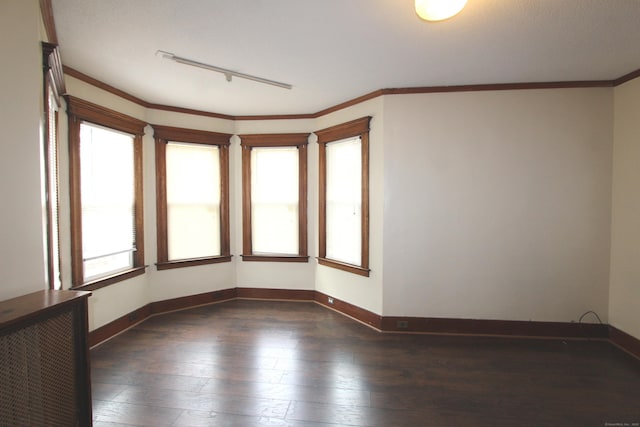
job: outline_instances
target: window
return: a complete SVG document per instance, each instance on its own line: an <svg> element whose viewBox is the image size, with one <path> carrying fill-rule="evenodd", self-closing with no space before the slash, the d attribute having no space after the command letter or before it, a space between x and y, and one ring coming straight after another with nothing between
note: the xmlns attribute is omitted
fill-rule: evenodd
<svg viewBox="0 0 640 427"><path fill-rule="evenodd" d="M319 264L347 271L369 277L369 161L368 154L370 117L365 117L357 120L315 132L318 138L319 152Z"/></svg>
<svg viewBox="0 0 640 427"><path fill-rule="evenodd" d="M269 135L241 135L243 180L243 261L251 261L308 262L307 241L307 144L309 134L271 134Z"/></svg>
<svg viewBox="0 0 640 427"><path fill-rule="evenodd" d="M71 206L72 264L72 279L74 288L94 289L144 273L144 255L142 177L142 136L145 123L136 119L67 95L69 125Z"/></svg>
<svg viewBox="0 0 640 427"><path fill-rule="evenodd" d="M42 47L43 51L44 87L44 141L43 148L45 176L44 189L46 204L46 212L45 217L46 221L47 269L47 278L50 289L62 289L62 283L60 265L59 224L58 215L59 198L58 193L59 188L58 171L58 141L57 137L58 127L59 94L65 92L59 53L56 45L43 42Z"/></svg>
<svg viewBox="0 0 640 427"><path fill-rule="evenodd" d="M158 270L231 261L229 227L229 146L230 134L217 133L154 125L154 135L156 142L156 170L158 260Z"/></svg>
<svg viewBox="0 0 640 427"><path fill-rule="evenodd" d="M57 138L58 122L58 102L52 89L47 84L46 113L46 122L45 133L46 137L45 154L45 171L47 232L47 247L48 259L47 263L49 287L52 289L61 289L62 285L60 265L60 249L58 207L59 203L58 154L58 143Z"/></svg>

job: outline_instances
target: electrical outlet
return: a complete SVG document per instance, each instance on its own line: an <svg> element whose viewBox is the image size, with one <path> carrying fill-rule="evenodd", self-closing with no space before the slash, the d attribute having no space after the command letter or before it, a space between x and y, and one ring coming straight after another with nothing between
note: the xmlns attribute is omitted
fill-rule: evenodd
<svg viewBox="0 0 640 427"><path fill-rule="evenodd" d="M407 329L409 325L409 322L407 321L397 321L397 328L400 329Z"/></svg>
<svg viewBox="0 0 640 427"><path fill-rule="evenodd" d="M332 297L328 297L328 303L330 304L334 304L334 299Z"/></svg>

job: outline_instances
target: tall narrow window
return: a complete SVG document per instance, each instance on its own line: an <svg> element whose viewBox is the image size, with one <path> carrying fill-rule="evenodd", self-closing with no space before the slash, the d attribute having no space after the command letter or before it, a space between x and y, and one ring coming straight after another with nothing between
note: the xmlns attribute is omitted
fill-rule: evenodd
<svg viewBox="0 0 640 427"><path fill-rule="evenodd" d="M58 144L57 135L58 103L53 92L49 87L47 101L47 128L46 133L47 145L46 149L47 175L46 183L47 189L47 218L48 272L48 278L51 289L62 289L62 284L60 262L59 216L58 215L59 199L58 160Z"/></svg>
<svg viewBox="0 0 640 427"><path fill-rule="evenodd" d="M67 100L69 120L72 242L72 268L73 286L94 289L144 273L144 253L142 187L142 138L144 122L78 99L68 96Z"/></svg>
<svg viewBox="0 0 640 427"><path fill-rule="evenodd" d="M308 262L307 241L307 146L308 134L272 134L270 135L242 135L243 163L243 261L271 261Z"/></svg>
<svg viewBox="0 0 640 427"><path fill-rule="evenodd" d="M318 137L319 149L319 255L318 260L319 264L340 269L364 276L369 276L369 165L368 151L370 117L365 117L354 121L315 132Z"/></svg>
<svg viewBox="0 0 640 427"><path fill-rule="evenodd" d="M165 269L230 261L229 214L228 200L229 196L229 157L228 148L231 135L227 134L153 125L156 142L156 157L158 237L158 269Z"/></svg>
<svg viewBox="0 0 640 427"><path fill-rule="evenodd" d="M49 287L53 289L62 289L62 283L60 263L59 224L58 210L59 202L58 157L58 124L59 94L64 92L64 83L58 49L56 45L43 42L42 46L43 54L44 86L44 104L45 108L44 115L45 120L44 137L44 159L45 173L44 188L46 204L46 233L47 255L47 275Z"/></svg>

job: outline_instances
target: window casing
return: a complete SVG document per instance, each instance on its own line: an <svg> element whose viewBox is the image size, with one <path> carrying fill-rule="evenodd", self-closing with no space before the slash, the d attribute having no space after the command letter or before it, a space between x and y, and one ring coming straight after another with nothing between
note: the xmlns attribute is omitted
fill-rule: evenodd
<svg viewBox="0 0 640 427"><path fill-rule="evenodd" d="M309 133L292 134L241 135L242 159L243 213L243 261L308 262L307 233L307 147Z"/></svg>
<svg viewBox="0 0 640 427"><path fill-rule="evenodd" d="M335 268L368 277L370 272L369 267L369 126L371 117L365 117L353 121L314 132L318 136L319 152L319 249L318 264Z"/></svg>
<svg viewBox="0 0 640 427"><path fill-rule="evenodd" d="M210 264L230 261L229 193L229 142L232 135L221 133L153 125L156 144L156 197L158 256L157 269L162 270L197 265ZM184 173L185 168L189 168L189 173Z"/></svg>
<svg viewBox="0 0 640 427"><path fill-rule="evenodd" d="M142 171L142 138L146 124L139 120L71 96L66 96L69 124L72 272L72 288L95 289L145 273Z"/></svg>

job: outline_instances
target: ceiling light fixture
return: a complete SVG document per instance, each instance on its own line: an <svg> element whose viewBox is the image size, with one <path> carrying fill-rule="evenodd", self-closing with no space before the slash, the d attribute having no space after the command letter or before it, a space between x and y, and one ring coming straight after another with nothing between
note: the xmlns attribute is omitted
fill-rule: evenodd
<svg viewBox="0 0 640 427"><path fill-rule="evenodd" d="M459 13L463 9L467 2L467 0L415 0L415 8L416 12L421 19L429 21L441 21L449 18Z"/></svg>
<svg viewBox="0 0 640 427"><path fill-rule="evenodd" d="M250 80L261 83L288 89L292 89L292 85L243 73L203 63L178 56L166 51L158 50L155 54L163 57L163 58L172 60L179 63L204 69L217 72L224 74L227 81L232 82L232 77L236 77Z"/></svg>

